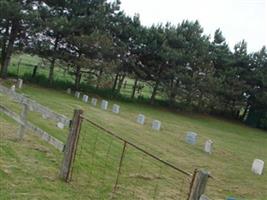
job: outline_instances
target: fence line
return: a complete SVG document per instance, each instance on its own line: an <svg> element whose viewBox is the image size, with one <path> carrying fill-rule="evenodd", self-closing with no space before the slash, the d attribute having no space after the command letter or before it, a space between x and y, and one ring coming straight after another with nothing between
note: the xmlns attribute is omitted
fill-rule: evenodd
<svg viewBox="0 0 267 200"><path fill-rule="evenodd" d="M29 129L38 134L39 137L43 140L54 146L57 149L62 152L64 149L64 143L56 138L52 136L43 130L38 127L27 121L26 123L23 121L22 121L20 116L16 113L1 105L0 106L0 112L1 112L5 114L14 120L19 124L23 126L28 129Z"/></svg>
<svg viewBox="0 0 267 200"><path fill-rule="evenodd" d="M63 115L59 114L40 104L35 101L28 98L23 95L10 90L10 89L5 87L0 84L0 93L2 93L10 97L14 100L21 104L25 104L28 105L29 109L29 110L37 112L43 115L48 119L55 120L53 121L60 122L66 126L69 126L70 122L70 120L66 117Z"/></svg>

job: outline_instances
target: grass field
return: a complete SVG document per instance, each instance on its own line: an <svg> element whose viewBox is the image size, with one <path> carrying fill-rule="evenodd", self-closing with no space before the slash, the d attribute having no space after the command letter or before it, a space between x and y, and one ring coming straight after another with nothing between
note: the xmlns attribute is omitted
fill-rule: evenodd
<svg viewBox="0 0 267 200"><path fill-rule="evenodd" d="M71 118L74 108L82 108L88 118L115 132L124 138L135 143L158 156L191 173L197 168L203 168L209 170L215 179L209 180L207 192L211 199L224 199L228 196L234 196L241 199L254 199L263 200L267 199L267 178L266 173L262 176L257 176L251 173L251 165L254 157L267 161L267 133L257 129L249 128L243 125L202 115L189 115L173 113L161 108L154 108L150 106L119 102L109 102L119 104L122 112L117 116L110 111L103 111L80 101L62 91L51 90L32 85L26 85L21 91L31 98L52 109ZM74 170L74 181L68 185L61 182L56 178L62 157L60 153L42 142L32 134L28 135L24 141L20 143L14 142L16 125L1 114L0 118L1 122L0 187L0 195L5 199L45 199L85 199L92 194L100 199L106 199L108 191L112 189L115 175L107 173L117 165L121 149L121 144L112 141L112 149L109 158L110 166L100 160L100 154L91 158L91 151L95 144L95 137L100 131L85 123L82 131L77 160ZM58 130L53 122L43 120L32 112L28 119L64 142L66 140L67 130ZM125 162L124 175L140 165L141 156L130 150L127 156L130 160ZM92 170L97 181L98 177L96 167L99 160L99 166L104 166L105 175L110 178L101 185L93 184L93 186L89 184L90 175ZM189 145L184 142L185 131L194 131L199 134L198 143L194 146ZM205 139L212 139L214 143L214 151L212 155L208 155L202 151ZM101 136L96 148L104 151L113 139ZM16 103L12 103L0 95L0 102L18 113L20 108ZM150 125L152 119L162 120L162 130L158 132L151 130ZM134 120L139 113L145 114L147 118L144 126L137 125ZM132 183L122 177L125 186ZM158 187L163 188L168 185L160 182ZM88 171L92 166L91 160L94 160L94 168ZM126 192L124 199L127 198L131 199ZM149 170L149 162L144 166ZM167 172L163 177L171 175ZM159 170L151 167L152 171ZM140 180L137 185L141 185ZM143 199L147 199L144 194Z"/></svg>

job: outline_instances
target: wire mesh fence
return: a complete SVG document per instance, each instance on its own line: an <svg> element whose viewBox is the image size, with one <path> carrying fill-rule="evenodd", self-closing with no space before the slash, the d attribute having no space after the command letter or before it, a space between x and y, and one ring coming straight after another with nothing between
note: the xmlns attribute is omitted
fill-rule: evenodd
<svg viewBox="0 0 267 200"><path fill-rule="evenodd" d="M189 191L191 179L191 174L178 168L146 151L132 143L127 141L89 120L85 118L81 130L80 139L73 171L72 181L79 185L88 189L88 197L92 199L178 199L186 199Z"/></svg>

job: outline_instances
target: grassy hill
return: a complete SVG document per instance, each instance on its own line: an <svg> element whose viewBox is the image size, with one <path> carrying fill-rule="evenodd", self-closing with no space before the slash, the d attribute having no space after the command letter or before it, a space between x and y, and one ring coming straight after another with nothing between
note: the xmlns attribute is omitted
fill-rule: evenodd
<svg viewBox="0 0 267 200"><path fill-rule="evenodd" d="M243 125L207 116L172 113L162 108L156 108L140 104L117 102L109 102L119 104L122 112L117 116L110 111L104 111L78 100L62 91L58 91L39 87L38 85L27 85L20 91L26 94L31 98L52 109L71 118L74 108L83 108L86 117L115 132L122 137L137 144L152 153L191 173L197 168L204 168L210 171L215 179L209 180L207 192L211 199L224 199L228 196L234 196L238 198L267 200L267 173L262 176L257 176L251 173L251 166L253 159L258 158L267 161L267 133L257 129L249 128ZM0 167L0 196L5 199L87 199L93 193L97 193L99 199L104 199L112 187L109 183L113 183L114 175L108 173L115 165L109 159L110 166L99 162L101 155L97 155L91 158L92 150L99 149L100 154L103 149L108 149L107 145L111 144L111 139L107 137L98 138L99 142L95 146L96 136L100 131L85 123L81 135L76 165L74 171L73 181L68 185L58 180L57 175L61 160L61 154L48 145L42 142L32 134L27 135L24 141L20 143L14 141L16 129L16 125L1 114ZM67 130L60 130L51 122L43 119L32 112L28 119L33 122L59 139L65 142L67 135ZM92 159L94 165L92 170L97 180L96 162L102 166L103 170L110 179L99 185L90 183L90 174L88 169L92 168ZM127 156L129 160L124 166L124 175L129 170L139 167L142 158L133 152L129 152ZM198 143L194 146L184 143L185 131L193 131L198 133ZM214 151L211 156L203 152L203 145L206 139L212 139L214 143ZM121 146L112 141L112 149L109 156L119 160ZM16 103L10 102L5 96L0 96L0 102L10 107L14 111L19 112L19 107ZM162 130L158 132L151 130L150 125L153 118L162 121ZM135 123L136 116L140 113L146 114L146 124L142 126ZM159 188L168 186L160 182ZM127 186L128 180L121 178ZM144 166L149 170L149 162ZM152 171L158 169L151 167Z"/></svg>

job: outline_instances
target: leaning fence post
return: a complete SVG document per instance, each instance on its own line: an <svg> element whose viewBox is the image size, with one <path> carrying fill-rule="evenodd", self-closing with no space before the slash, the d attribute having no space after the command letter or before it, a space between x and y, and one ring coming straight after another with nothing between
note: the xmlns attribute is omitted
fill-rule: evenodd
<svg viewBox="0 0 267 200"><path fill-rule="evenodd" d="M195 170L190 187L190 191L189 193L188 200L199 200L202 194L204 194L207 182L209 177L209 173L207 171L199 170Z"/></svg>
<svg viewBox="0 0 267 200"><path fill-rule="evenodd" d="M71 176L73 164L76 153L77 146L79 138L79 135L81 127L82 119L81 114L82 116L83 112L82 110L75 110L74 112L73 119L72 119L68 137L67 142L64 149L64 156L62 164L60 171L60 178L62 178L65 182L69 182L71 180Z"/></svg>
<svg viewBox="0 0 267 200"><path fill-rule="evenodd" d="M20 141L21 140L22 140L25 134L26 130L27 116L29 108L28 105L23 103L22 106L22 110L20 115L20 119L22 123L21 124L17 133L18 136Z"/></svg>

